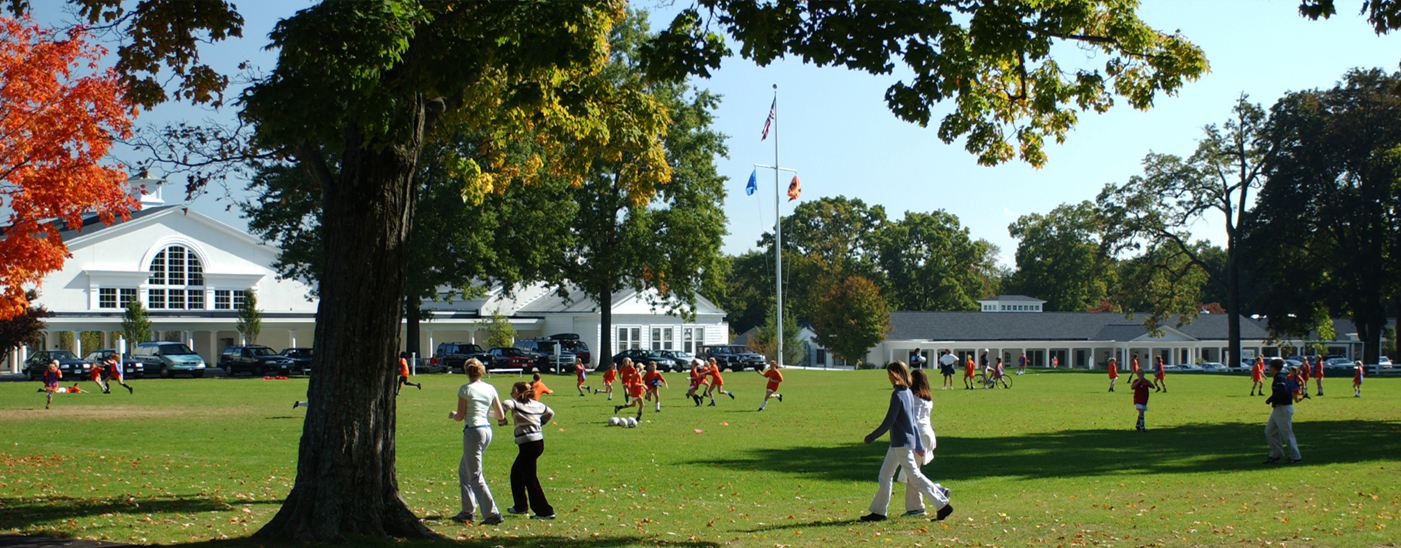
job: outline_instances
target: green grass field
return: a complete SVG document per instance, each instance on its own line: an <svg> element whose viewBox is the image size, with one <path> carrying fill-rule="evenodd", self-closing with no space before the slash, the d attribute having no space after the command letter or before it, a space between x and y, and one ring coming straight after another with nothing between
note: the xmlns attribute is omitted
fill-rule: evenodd
<svg viewBox="0 0 1401 548"><path fill-rule="evenodd" d="M1169 375L1170 393L1151 395L1146 434L1132 431L1135 415L1124 377L1112 395L1102 373L1028 371L1010 391L935 391L933 421L938 437L937 459L925 468L926 475L952 489L955 514L945 523L901 517L903 485L896 485L887 523L857 523L870 501L887 442L860 443L882 417L890 389L883 372L787 371L783 401L757 414L764 379L752 373L728 373L725 381L739 398L699 409L683 399L684 377L673 373L662 414L647 410L638 429L606 428L614 401L574 395L572 377L546 379L557 393L544 398L558 413L547 431L541 478L560 519L546 523L509 515L504 525L464 528L445 519L459 510L456 469L461 449L461 424L447 420L461 375L420 376L424 389L407 389L399 398L398 476L404 497L433 530L473 546L844 546L868 543L915 546L1395 546L1401 536L1401 378L1369 378L1362 399L1353 399L1349 377L1325 380L1327 395L1298 405L1294 426L1305 461L1301 466L1260 466L1266 452L1262 429L1269 410L1260 397L1251 398L1246 376ZM306 380L272 381L241 379L134 380L135 393L56 395L54 409L45 411L37 383L0 383L0 533L88 538L144 544L201 542L246 537L273 516L291 486L303 413L290 405L305 394ZM499 428L485 459L489 483L501 508L511 505L507 474L516 453L507 430ZM516 376L491 379L504 395Z"/></svg>

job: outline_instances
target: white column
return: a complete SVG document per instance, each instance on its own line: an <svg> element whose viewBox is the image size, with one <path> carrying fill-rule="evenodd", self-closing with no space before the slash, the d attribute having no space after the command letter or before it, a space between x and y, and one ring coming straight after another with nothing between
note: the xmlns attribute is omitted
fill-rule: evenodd
<svg viewBox="0 0 1401 548"><path fill-rule="evenodd" d="M289 347L294 348L298 346L296 337L297 331L293 329L288 330L288 334L290 343Z"/></svg>
<svg viewBox="0 0 1401 548"><path fill-rule="evenodd" d="M19 359L20 365L27 361L29 348L28 345L21 345L19 353Z"/></svg>
<svg viewBox="0 0 1401 548"><path fill-rule="evenodd" d="M1049 368L1051 364L1051 350L1049 347L1044 350L1043 361L1043 367Z"/></svg>
<svg viewBox="0 0 1401 548"><path fill-rule="evenodd" d="M75 354L81 359L83 355L82 349L81 332L73 331L73 337Z"/></svg>
<svg viewBox="0 0 1401 548"><path fill-rule="evenodd" d="M217 347L217 330L210 328L208 339L210 351L213 357L211 364L217 364L223 349Z"/></svg>
<svg viewBox="0 0 1401 548"><path fill-rule="evenodd" d="M426 330L427 334L427 340L428 346L427 350L426 355L431 355L436 351L436 346L434 340L434 331L431 329ZM473 335L475 334L475 331L472 331ZM473 342L475 345L474 338L473 338Z"/></svg>

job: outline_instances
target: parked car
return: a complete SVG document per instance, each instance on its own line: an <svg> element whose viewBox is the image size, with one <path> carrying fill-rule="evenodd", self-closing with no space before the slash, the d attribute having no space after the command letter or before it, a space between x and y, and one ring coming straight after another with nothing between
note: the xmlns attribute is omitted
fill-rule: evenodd
<svg viewBox="0 0 1401 548"><path fill-rule="evenodd" d="M559 341L564 350L572 353L587 367L592 365L592 355L587 343L581 340L578 334L574 333L559 334L551 335L548 339Z"/></svg>
<svg viewBox="0 0 1401 548"><path fill-rule="evenodd" d="M1326 359L1324 365L1325 369L1352 369L1355 365L1353 361L1345 357L1338 356Z"/></svg>
<svg viewBox="0 0 1401 548"><path fill-rule="evenodd" d="M126 378L139 378L144 377L144 363L126 354L121 357L123 376ZM97 365L108 355L117 353L117 349L99 349L91 352L83 359L90 364Z"/></svg>
<svg viewBox="0 0 1401 548"><path fill-rule="evenodd" d="M1205 370L1201 365L1190 363L1186 363L1178 366L1177 370L1181 372L1200 372Z"/></svg>
<svg viewBox="0 0 1401 548"><path fill-rule="evenodd" d="M624 358L629 358L639 370L645 370L649 361L656 361L659 372L671 372L680 370L676 362L670 357L663 354L664 351L659 351L639 349L629 349L612 356L612 361L615 365L620 367Z"/></svg>
<svg viewBox="0 0 1401 548"><path fill-rule="evenodd" d="M539 356L516 347L497 347L489 350L490 362L483 364L490 369L520 369L524 371L532 371Z"/></svg>
<svg viewBox="0 0 1401 548"><path fill-rule="evenodd" d="M1388 357L1384 355L1379 357L1379 364L1382 368L1387 369L1391 369L1393 366L1392 360Z"/></svg>
<svg viewBox="0 0 1401 548"><path fill-rule="evenodd" d="M144 342L138 344L132 352L133 356L143 362L146 366L147 371L155 370L161 377L166 378L172 377L176 373L184 372L189 373L195 378L203 378L206 368L206 364L202 358L183 343L175 342Z"/></svg>
<svg viewBox="0 0 1401 548"><path fill-rule="evenodd" d="M230 376L234 376L240 373L246 373L251 376L267 376L271 375L284 376L290 374L293 362L291 358L279 354L269 347L257 345L231 346L224 349L220 356L219 366Z"/></svg>
<svg viewBox="0 0 1401 548"><path fill-rule="evenodd" d="M309 375L311 371L311 362L313 354L312 348L286 348L278 354L292 360L291 373L303 375Z"/></svg>
<svg viewBox="0 0 1401 548"><path fill-rule="evenodd" d="M722 368L728 368L735 371L741 371L746 368L761 371L766 367L766 361L764 356L749 351L745 345L720 345L718 346L707 347L708 356L716 359L717 363Z"/></svg>
<svg viewBox="0 0 1401 548"><path fill-rule="evenodd" d="M466 361L474 358L480 360L486 368L491 366L492 356L480 346L472 343L446 342L436 345L433 356L429 358L430 366L443 366L450 372L454 370L462 371Z"/></svg>
<svg viewBox="0 0 1401 548"><path fill-rule="evenodd" d="M678 350L661 350L662 355L673 360L675 364L676 371L686 371L690 369L693 361L697 359L696 357L687 352Z"/></svg>
<svg viewBox="0 0 1401 548"><path fill-rule="evenodd" d="M560 341L548 339L538 339L516 341L515 346L527 352L534 353L537 357L533 368L543 373L572 373L576 355L564 349Z"/></svg>
<svg viewBox="0 0 1401 548"><path fill-rule="evenodd" d="M1201 365L1202 370L1206 372L1225 372L1229 369L1223 364L1218 362L1206 362Z"/></svg>
<svg viewBox="0 0 1401 548"><path fill-rule="evenodd" d="M73 352L66 350L41 350L31 355L25 362L25 372L30 380L42 380L49 364L56 359L59 363L59 368L64 380L87 380L86 374L91 367L90 363L79 358Z"/></svg>

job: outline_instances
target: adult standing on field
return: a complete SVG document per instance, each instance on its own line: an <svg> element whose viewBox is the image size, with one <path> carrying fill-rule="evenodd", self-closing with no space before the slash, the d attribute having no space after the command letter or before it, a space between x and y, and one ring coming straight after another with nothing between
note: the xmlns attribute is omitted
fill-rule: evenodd
<svg viewBox="0 0 1401 548"><path fill-rule="evenodd" d="M941 373L943 377L943 384L942 389L952 389L952 379L955 372L955 366L958 360L951 349L946 349L939 358Z"/></svg>
<svg viewBox="0 0 1401 548"><path fill-rule="evenodd" d="M510 399L502 405L511 412L515 426L515 441L519 450L518 455L511 468L510 477L513 500L513 506L506 511L513 514L523 514L530 510L535 511L530 519L555 520L554 510L546 499L538 477L538 459L543 453L543 425L548 424L554 417L554 411L544 404L533 399L531 385L519 381L513 385ZM503 417L498 423L504 427L508 421Z"/></svg>
<svg viewBox="0 0 1401 548"><path fill-rule="evenodd" d="M1284 360L1275 357L1269 363L1269 373L1272 378L1271 395L1265 402L1273 406L1265 430L1269 451L1265 464L1273 464L1279 462L1284 453L1284 448L1286 444L1290 452L1289 463L1293 464L1302 461L1292 429L1293 399L1288 380L1283 372Z"/></svg>
<svg viewBox="0 0 1401 548"><path fill-rule="evenodd" d="M478 359L473 358L464 363L464 371L470 381L460 387L458 393L458 409L449 414L450 419L464 422L463 453L458 472L461 497L461 511L451 520L470 524L473 519L475 508L480 507L484 524L493 525L502 523L502 517L485 481L483 471L483 453L492 441L491 418L504 420L505 414L496 389L491 385L480 380L486 371Z"/></svg>

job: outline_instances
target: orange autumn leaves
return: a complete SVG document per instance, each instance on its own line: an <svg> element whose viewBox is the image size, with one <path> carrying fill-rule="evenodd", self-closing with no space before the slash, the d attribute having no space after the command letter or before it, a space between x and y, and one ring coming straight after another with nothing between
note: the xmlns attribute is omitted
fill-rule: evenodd
<svg viewBox="0 0 1401 548"><path fill-rule="evenodd" d="M22 313L28 305L24 295L25 286L37 285L45 274L60 269L69 252L58 235L57 219L72 228L81 225L81 215L96 212L105 224L125 215L136 204L125 189L126 173L113 163L102 163L114 138L128 137L135 108L123 99L124 90L115 72L96 65L106 50L89 42L89 33L79 28L62 31L45 30L25 19L0 18L0 212L9 216L0 229L0 320Z"/></svg>

